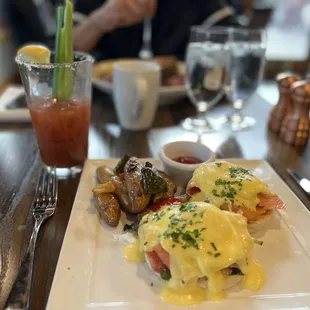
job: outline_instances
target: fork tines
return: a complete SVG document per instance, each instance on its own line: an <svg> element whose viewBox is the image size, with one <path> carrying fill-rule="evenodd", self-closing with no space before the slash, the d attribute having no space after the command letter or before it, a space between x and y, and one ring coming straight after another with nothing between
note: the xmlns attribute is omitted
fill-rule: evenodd
<svg viewBox="0 0 310 310"><path fill-rule="evenodd" d="M57 184L57 180L56 169L57 168L53 167L48 170L46 168L42 168L36 190L35 198L34 209L35 210L39 208L41 209L52 208L56 206L58 193Z"/></svg>

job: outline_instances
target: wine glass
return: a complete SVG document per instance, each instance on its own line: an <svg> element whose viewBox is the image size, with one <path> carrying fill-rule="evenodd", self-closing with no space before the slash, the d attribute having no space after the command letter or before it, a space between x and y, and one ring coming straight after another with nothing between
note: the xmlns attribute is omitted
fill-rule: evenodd
<svg viewBox="0 0 310 310"><path fill-rule="evenodd" d="M227 66L227 50L226 43L228 39L228 34L227 29L219 27L208 28L201 26L196 26L191 28L190 39L187 49L186 56L186 87L190 100L197 110L197 116L193 117L187 118L182 122L182 127L187 130L199 133L213 131L215 130L206 117L207 112L213 105L219 101L223 94L223 87L225 79L225 70Z"/></svg>
<svg viewBox="0 0 310 310"><path fill-rule="evenodd" d="M242 110L245 103L253 95L261 81L263 76L265 60L266 40L266 36L264 30L236 29L228 28L229 38L227 45L229 52L229 58L224 88L228 98L232 103L233 107L233 111L229 116L224 119L223 123L229 125L233 131L238 131L253 126L256 122L254 118L243 115Z"/></svg>

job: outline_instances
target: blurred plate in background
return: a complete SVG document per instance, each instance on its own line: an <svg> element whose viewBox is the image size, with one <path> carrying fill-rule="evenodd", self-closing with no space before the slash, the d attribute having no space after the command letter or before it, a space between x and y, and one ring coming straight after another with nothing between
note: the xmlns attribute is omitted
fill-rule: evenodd
<svg viewBox="0 0 310 310"><path fill-rule="evenodd" d="M172 85L170 86L164 85L160 87L158 104L161 106L176 103L181 99L187 96L186 88L183 82L181 84L180 80L184 80L185 72L185 63L176 61L174 65L173 62L169 62L168 66L160 59L161 64L160 65L162 69L162 76L166 76L174 72L170 77L168 76L166 81L163 80L162 83L167 81L172 83L176 82L177 85ZM112 77L113 65L118 61L130 60L128 59L119 59L115 60L110 60L98 62L94 64L93 69L93 77L92 81L94 86L100 90L107 94L112 95L113 91ZM170 56L167 56L166 60Z"/></svg>

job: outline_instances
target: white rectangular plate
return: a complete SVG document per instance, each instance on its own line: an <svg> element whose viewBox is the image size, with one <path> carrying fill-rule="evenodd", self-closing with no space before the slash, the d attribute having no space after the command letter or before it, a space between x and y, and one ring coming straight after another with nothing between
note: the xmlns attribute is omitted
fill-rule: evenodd
<svg viewBox="0 0 310 310"><path fill-rule="evenodd" d="M123 310L183 309L183 307L171 306L163 303L160 299L160 293L161 281L149 271L145 264L130 264L122 257L123 249L127 242L122 233L123 222L115 229L110 228L101 222L92 203L92 189L96 183L95 174L96 168L103 164L114 167L118 160L88 160L85 165L67 229L54 279L48 303L47 309L52 310L74 309L75 310L106 309ZM263 246L256 246L255 255L265 269L267 277L266 284L262 290L255 294L244 290L238 286L227 292L227 298L220 303L206 302L194 308L198 309L310 309L310 213L295 195L266 162L258 160L231 160L237 164L252 170L257 176L269 184L270 188L278 194L287 205L287 211L276 212L272 219L268 223L268 229L266 234L256 236L264 241ZM161 168L160 161L152 161L157 167Z"/></svg>

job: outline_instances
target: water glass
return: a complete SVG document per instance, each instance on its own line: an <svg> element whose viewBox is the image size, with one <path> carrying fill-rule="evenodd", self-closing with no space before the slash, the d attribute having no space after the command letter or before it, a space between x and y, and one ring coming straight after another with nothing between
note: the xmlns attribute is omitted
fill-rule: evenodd
<svg viewBox="0 0 310 310"><path fill-rule="evenodd" d="M229 124L232 130L235 131L241 130L253 126L255 123L255 118L244 116L242 112L244 105L256 90L262 79L264 70L266 43L266 36L264 31L262 30L236 29L228 28L229 38L227 44L227 48L229 51L228 63L224 87L226 95L232 103L233 107L233 112L227 117L225 119L224 123Z"/></svg>
<svg viewBox="0 0 310 310"><path fill-rule="evenodd" d="M187 48L186 57L186 86L188 94L192 103L197 108L197 116L185 119L182 123L183 128L190 131L194 131L198 133L213 131L214 129L206 117L208 109L221 99L223 92L223 87L225 79L225 72L227 65L228 56L226 43L229 35L225 28L216 27L208 29L204 27L191 27L190 40Z"/></svg>

